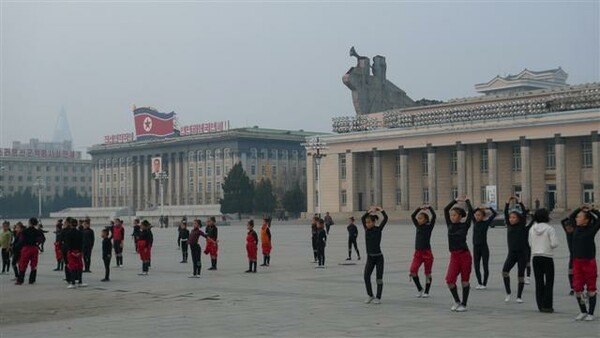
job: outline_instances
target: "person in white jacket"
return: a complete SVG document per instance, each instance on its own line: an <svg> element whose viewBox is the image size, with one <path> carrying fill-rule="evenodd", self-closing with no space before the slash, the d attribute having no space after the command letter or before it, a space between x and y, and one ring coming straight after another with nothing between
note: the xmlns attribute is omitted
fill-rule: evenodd
<svg viewBox="0 0 600 338"><path fill-rule="evenodd" d="M544 208L536 210L533 218L534 224L529 232L529 242L531 249L535 281L537 306L540 312L549 313L554 312L553 307L554 264L553 259L553 251L559 245L554 228L547 223L550 221L548 210Z"/></svg>

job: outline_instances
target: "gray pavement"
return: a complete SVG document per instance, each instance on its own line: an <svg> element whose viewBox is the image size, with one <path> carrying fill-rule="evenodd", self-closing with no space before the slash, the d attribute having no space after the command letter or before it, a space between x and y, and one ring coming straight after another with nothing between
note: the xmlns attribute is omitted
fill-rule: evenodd
<svg viewBox="0 0 600 338"><path fill-rule="evenodd" d="M476 283L473 273L468 313L449 312L452 300L443 280L448 262L448 253L445 227L440 223L434 230L432 241L434 257L432 297L428 299L415 299L416 290L407 276L414 243L414 227L407 225L390 224L385 230L382 246L386 262L382 305L364 305L366 296L362 275L364 261L354 261L357 265L341 265L346 257L346 231L344 225L333 225L326 253L326 270L314 269L310 244L310 231L307 225L275 223L272 228L274 246L271 268L259 268L258 274L246 274L245 230L240 224L220 228L220 258L218 271L205 271L210 259L203 255L202 279L190 279L191 263L180 265L181 256L176 247L176 229L154 229L155 242L150 276L138 276L141 264L130 240L126 242L124 268L112 270L112 282L102 284L103 271L98 240L93 255L92 274L84 274L84 280L90 287L69 291L62 280L62 273L51 271L55 266L51 243L46 244L47 251L40 256L38 283L34 285L15 286L8 275L0 275L0 337L245 337L266 336L289 337L521 337L541 336L550 337L600 337L600 322L573 322L578 311L574 297L568 296L567 265L568 253L562 230L556 227L562 241L555 258L556 269L554 314L540 314L535 305L533 284L525 287L524 304L504 303L504 292L500 272L506 253L506 234L504 228L490 229L489 240L492 253L490 269L491 273L488 291L474 290ZM359 249L364 252L364 232L360 228ZM516 290L516 267L512 273L512 288Z"/></svg>

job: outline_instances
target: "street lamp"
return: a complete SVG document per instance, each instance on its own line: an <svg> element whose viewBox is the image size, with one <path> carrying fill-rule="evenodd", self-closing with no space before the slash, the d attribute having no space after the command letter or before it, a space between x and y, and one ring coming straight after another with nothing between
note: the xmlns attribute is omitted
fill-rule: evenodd
<svg viewBox="0 0 600 338"><path fill-rule="evenodd" d="M46 186L45 180L41 177L37 177L34 183L34 187L37 188L38 194L38 219L41 219L42 215L42 192L43 190Z"/></svg>
<svg viewBox="0 0 600 338"><path fill-rule="evenodd" d="M308 140L306 143L302 144L307 150L307 156L312 156L315 161L317 172L317 205L319 218L321 214L321 190L320 181L321 183L320 165L321 159L327 155L321 153L321 151L327 149L326 143L321 141L319 137L315 137Z"/></svg>
<svg viewBox="0 0 600 338"><path fill-rule="evenodd" d="M159 181L160 206L160 219L163 220L164 214L164 183L169 177L168 172L164 171L160 171L160 172L154 174L154 178ZM162 228L162 223L161 226Z"/></svg>

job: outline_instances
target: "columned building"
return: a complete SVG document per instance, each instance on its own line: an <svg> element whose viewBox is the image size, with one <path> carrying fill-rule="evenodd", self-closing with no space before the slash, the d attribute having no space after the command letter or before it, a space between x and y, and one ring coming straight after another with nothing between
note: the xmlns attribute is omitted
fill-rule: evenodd
<svg viewBox="0 0 600 338"><path fill-rule="evenodd" d="M511 195L519 195L527 207L533 207L538 199L540 206L559 211L573 210L585 202L591 203L600 200L600 83L573 86L565 85L555 88L524 91L462 99L432 105L389 110L384 112L334 119L334 130L337 134L321 136L320 140L326 144L325 155L320 161L321 191L317 191L317 183L315 161L309 157L307 163L308 197L308 213L329 211L341 216L366 210L372 205L382 205L385 209L405 215L422 204L429 204L439 211L453 198L466 193L476 206L488 202L495 202L501 206ZM490 186L496 191L495 201L489 201ZM317 196L321 198L321 210L318 210Z"/></svg>
<svg viewBox="0 0 600 338"><path fill-rule="evenodd" d="M192 135L159 140L96 145L88 149L92 157L92 203L94 208L122 207L137 211L149 210L160 204L160 182L152 176L151 159L157 157L162 158L162 170L168 173L168 178L164 183L164 205L169 206L200 205L217 205L222 195L221 184L234 164L240 162L250 180L259 181L262 177L272 180L275 192L280 196L298 183L304 191L306 187L306 160L305 149L301 145L305 138L314 134L309 132L267 129L254 127L228 130L216 133Z"/></svg>

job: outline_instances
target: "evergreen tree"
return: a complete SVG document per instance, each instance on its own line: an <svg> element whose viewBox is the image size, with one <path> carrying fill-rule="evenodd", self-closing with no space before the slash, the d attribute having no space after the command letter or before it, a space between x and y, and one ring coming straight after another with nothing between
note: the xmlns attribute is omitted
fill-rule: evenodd
<svg viewBox="0 0 600 338"><path fill-rule="evenodd" d="M273 187L271 181L268 179L263 178L255 187L254 194L254 211L263 213L267 214L271 213L275 209L277 201L275 196L273 192Z"/></svg>
<svg viewBox="0 0 600 338"><path fill-rule="evenodd" d="M293 188L285 193L282 201L282 205L286 211L291 213L297 217L300 213L306 211L306 197L304 193L301 189L297 181Z"/></svg>
<svg viewBox="0 0 600 338"><path fill-rule="evenodd" d="M252 212L253 190L253 185L243 169L241 163L236 163L231 169L225 178L222 184L223 194L223 198L219 200L221 207L221 213L237 213L239 214Z"/></svg>

